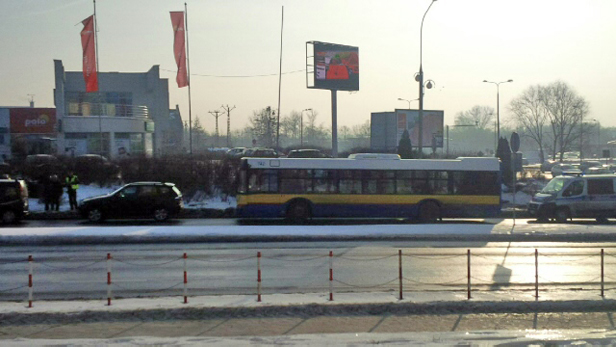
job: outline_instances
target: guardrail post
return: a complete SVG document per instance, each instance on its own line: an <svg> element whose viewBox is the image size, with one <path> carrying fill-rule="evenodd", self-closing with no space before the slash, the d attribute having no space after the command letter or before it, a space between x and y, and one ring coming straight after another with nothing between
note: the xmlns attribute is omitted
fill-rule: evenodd
<svg viewBox="0 0 616 347"><path fill-rule="evenodd" d="M403 278L402 259L402 250L399 250L398 254L399 258L399 299L402 300L403 300Z"/></svg>
<svg viewBox="0 0 616 347"><path fill-rule="evenodd" d="M470 249L467 249L467 299L471 300L471 253Z"/></svg>
<svg viewBox="0 0 616 347"><path fill-rule="evenodd" d="M33 256L29 254L28 258L29 266L28 287L28 307L31 308L33 307Z"/></svg>
<svg viewBox="0 0 616 347"><path fill-rule="evenodd" d="M329 301L333 301L333 251L330 251L329 254L329 297Z"/></svg>
<svg viewBox="0 0 616 347"><path fill-rule="evenodd" d="M261 302L261 252L257 252L257 298L257 302Z"/></svg>
<svg viewBox="0 0 616 347"><path fill-rule="evenodd" d="M184 299L184 303L186 304L188 303L187 294L187 285L188 281L187 276L187 253L184 253L183 256L183 264L184 270L183 275L184 289L183 287Z"/></svg>
<svg viewBox="0 0 616 347"><path fill-rule="evenodd" d="M538 292L539 282L538 262L538 251L539 250L535 249L535 297L538 298L539 296Z"/></svg>
<svg viewBox="0 0 616 347"><path fill-rule="evenodd" d="M601 296L604 297L604 249L601 249Z"/></svg>
<svg viewBox="0 0 616 347"><path fill-rule="evenodd" d="M112 286L111 275L111 260L112 258L110 253L107 253L107 258L106 262L107 268L107 305L111 307L111 301L112 289L111 284Z"/></svg>

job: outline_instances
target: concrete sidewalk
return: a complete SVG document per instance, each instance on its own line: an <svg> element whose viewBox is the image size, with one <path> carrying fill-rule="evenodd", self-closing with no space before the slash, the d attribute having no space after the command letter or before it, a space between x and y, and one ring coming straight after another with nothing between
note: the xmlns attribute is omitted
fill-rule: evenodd
<svg viewBox="0 0 616 347"><path fill-rule="evenodd" d="M60 342L81 345L170 344L193 345L209 344L235 346L240 345L268 345L281 343L291 345L371 345L375 343L420 343L426 345L454 344L458 341L469 341L473 336L481 343L495 343L527 341L531 343L545 338L590 336L611 342L610 332L616 329L612 313L616 311L616 292L603 299L596 291L569 291L541 293L539 298L534 298L534 292L475 292L469 301L465 292L406 292L403 300L399 300L398 293L354 293L334 294L334 301L329 301L329 293L263 295L260 303L255 296L234 295L189 297L187 305L183 303L183 297L124 299L113 300L111 306L106 306L106 300L72 301L35 301L32 308L27 308L27 302L0 302L0 343L4 346L48 345Z"/></svg>

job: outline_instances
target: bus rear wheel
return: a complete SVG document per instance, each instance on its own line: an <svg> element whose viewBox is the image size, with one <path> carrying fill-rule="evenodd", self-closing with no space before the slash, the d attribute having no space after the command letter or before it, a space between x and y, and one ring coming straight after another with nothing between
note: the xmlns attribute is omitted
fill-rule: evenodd
<svg viewBox="0 0 616 347"><path fill-rule="evenodd" d="M288 208L286 216L288 220L297 223L304 222L311 218L311 212L310 207L308 203L304 201L296 201L292 202Z"/></svg>
<svg viewBox="0 0 616 347"><path fill-rule="evenodd" d="M428 201L421 204L419 210L418 218L421 223L435 223L439 220L440 216L440 209L436 202Z"/></svg>

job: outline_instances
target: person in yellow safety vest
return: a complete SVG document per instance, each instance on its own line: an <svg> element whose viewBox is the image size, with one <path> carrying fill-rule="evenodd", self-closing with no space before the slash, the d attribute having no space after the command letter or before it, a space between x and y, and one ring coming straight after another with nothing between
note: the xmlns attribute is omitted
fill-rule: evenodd
<svg viewBox="0 0 616 347"><path fill-rule="evenodd" d="M70 208L72 210L77 208L77 190L79 187L79 180L77 176L72 172L74 171L69 171L69 175L66 177L66 181L67 193L69 198Z"/></svg>

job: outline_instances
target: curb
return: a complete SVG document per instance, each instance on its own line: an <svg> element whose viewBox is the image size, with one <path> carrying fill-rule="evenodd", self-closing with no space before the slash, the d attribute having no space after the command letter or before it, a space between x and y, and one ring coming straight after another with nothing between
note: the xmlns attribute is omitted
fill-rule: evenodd
<svg viewBox="0 0 616 347"><path fill-rule="evenodd" d="M31 313L12 312L0 314L0 326L35 324L68 324L100 322L186 320L193 320L229 318L296 317L339 316L383 315L484 314L493 313L539 313L562 312L603 312L616 311L616 300L568 300L566 301L535 301L531 302L517 301L484 301L478 302L468 301L464 302L450 301L419 303L377 303L355 304L310 304L288 305L270 305L259 307L195 307L181 308L125 310L117 311L91 310L76 312L54 312Z"/></svg>

